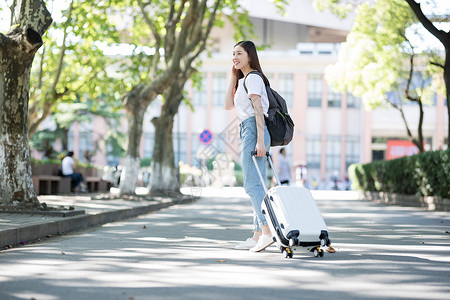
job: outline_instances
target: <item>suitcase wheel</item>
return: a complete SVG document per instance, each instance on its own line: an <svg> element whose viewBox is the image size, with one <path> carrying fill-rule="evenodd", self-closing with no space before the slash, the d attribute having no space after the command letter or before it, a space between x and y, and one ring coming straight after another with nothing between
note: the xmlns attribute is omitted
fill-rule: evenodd
<svg viewBox="0 0 450 300"><path fill-rule="evenodd" d="M291 249L289 248L284 248L283 250L282 248L282 253L285 258L291 258L293 257L293 253Z"/></svg>
<svg viewBox="0 0 450 300"><path fill-rule="evenodd" d="M318 256L323 257L324 255L324 253L322 249L319 248L321 247L316 247L318 248L315 248L312 250L315 257L320 257Z"/></svg>

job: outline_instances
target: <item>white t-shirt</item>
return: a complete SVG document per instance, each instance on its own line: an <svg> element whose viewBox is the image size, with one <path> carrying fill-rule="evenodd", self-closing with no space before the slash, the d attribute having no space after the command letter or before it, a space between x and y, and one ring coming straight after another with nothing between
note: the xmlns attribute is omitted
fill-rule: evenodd
<svg viewBox="0 0 450 300"><path fill-rule="evenodd" d="M65 175L70 175L74 173L73 169L72 165L73 166L75 162L72 157L68 156L66 156L62 161L62 174Z"/></svg>
<svg viewBox="0 0 450 300"><path fill-rule="evenodd" d="M249 95L254 94L261 96L261 102L264 115L267 116L269 105L266 89L263 79L257 74L251 74L247 76L246 85L248 93L245 92L244 84L244 78L239 79L238 87L234 96L234 104L238 113L239 118L241 122L250 117L255 116L255 111L252 105L252 101L249 99Z"/></svg>

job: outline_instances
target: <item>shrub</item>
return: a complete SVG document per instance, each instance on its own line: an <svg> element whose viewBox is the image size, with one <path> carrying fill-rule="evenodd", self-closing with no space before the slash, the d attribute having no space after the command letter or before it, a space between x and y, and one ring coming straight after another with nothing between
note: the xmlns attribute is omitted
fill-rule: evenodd
<svg viewBox="0 0 450 300"><path fill-rule="evenodd" d="M450 198L450 149L443 151L434 151L388 161L378 161L367 164L354 164L350 166L348 171L352 182L352 188L365 191L379 191L411 195L434 196L438 196L446 198Z"/></svg>
<svg viewBox="0 0 450 300"><path fill-rule="evenodd" d="M152 158L146 157L147 158L142 158L140 162L140 166L141 168L144 167L149 167L151 166Z"/></svg>

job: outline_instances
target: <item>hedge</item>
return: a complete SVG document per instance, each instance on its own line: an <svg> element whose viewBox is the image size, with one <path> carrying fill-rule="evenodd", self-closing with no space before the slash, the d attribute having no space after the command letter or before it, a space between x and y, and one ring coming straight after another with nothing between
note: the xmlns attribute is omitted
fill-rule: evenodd
<svg viewBox="0 0 450 300"><path fill-rule="evenodd" d="M349 176L352 181L352 188L363 191L397 193L401 194L423 196L437 196L445 198L450 198L450 149L442 151L437 151L422 153L417 155L386 161L377 161L367 164L353 164L348 168Z"/></svg>

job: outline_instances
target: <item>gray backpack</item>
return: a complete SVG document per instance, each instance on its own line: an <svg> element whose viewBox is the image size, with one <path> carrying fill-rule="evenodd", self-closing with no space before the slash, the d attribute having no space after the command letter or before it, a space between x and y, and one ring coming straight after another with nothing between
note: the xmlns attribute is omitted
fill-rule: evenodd
<svg viewBox="0 0 450 300"><path fill-rule="evenodd" d="M266 89L269 102L268 117L265 117L265 123L268 129L271 139L271 146L281 146L288 145L291 141L293 137L294 129L294 124L288 112L287 107L286 101L274 90L267 84ZM258 74L265 81L261 73L257 71L252 71L245 76L244 81L244 87L247 94L248 90L245 83L247 76L251 74Z"/></svg>

